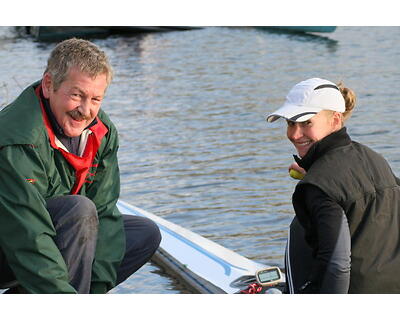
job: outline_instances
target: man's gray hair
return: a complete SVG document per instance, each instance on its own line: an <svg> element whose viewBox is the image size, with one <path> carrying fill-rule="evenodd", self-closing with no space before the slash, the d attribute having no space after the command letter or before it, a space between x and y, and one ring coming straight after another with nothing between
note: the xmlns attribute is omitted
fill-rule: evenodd
<svg viewBox="0 0 400 320"><path fill-rule="evenodd" d="M45 73L49 72L52 77L54 90L57 90L66 78L71 67L77 67L80 71L85 73L92 77L105 74L107 79L107 84L108 86L111 82L113 74L112 68L104 51L100 50L96 45L89 41L81 39L73 38L61 42L55 47L51 53L47 63L47 67Z"/></svg>

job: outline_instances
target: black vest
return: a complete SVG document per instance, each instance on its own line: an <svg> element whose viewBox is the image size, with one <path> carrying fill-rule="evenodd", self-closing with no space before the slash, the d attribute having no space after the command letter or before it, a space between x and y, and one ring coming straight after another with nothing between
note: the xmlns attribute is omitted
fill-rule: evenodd
<svg viewBox="0 0 400 320"><path fill-rule="evenodd" d="M306 231L306 239L312 247L317 246L312 241L317 241L315 228L312 224L310 216L302 200L302 187L308 183L317 186L342 207L348 219L351 237L351 276L349 293L400 293L400 278L398 274L400 270L400 188L387 162L382 156L365 146L350 140L344 128L318 142L310 149L305 158L298 162L307 170L307 174L298 184L293 195L293 205L297 216Z"/></svg>

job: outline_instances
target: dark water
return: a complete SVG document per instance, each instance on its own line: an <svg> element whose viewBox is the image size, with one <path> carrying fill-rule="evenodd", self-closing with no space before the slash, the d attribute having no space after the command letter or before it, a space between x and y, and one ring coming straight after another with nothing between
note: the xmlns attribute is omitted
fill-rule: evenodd
<svg viewBox="0 0 400 320"><path fill-rule="evenodd" d="M352 138L366 144L384 155L390 162L396 175L400 174L399 138L400 130L400 109L398 105L400 84L400 27L338 27L334 33L323 36L276 33L247 28L210 27L205 29L130 37L114 36L106 39L92 40L107 52L115 69L115 78L103 106L119 129L121 145L119 155L122 185L122 199L192 230L251 259L283 267L283 256L288 226L293 216L290 198L296 182L287 176L287 166L291 163L293 150L285 137L285 125L281 121L266 125L265 115L279 107L291 86L309 77L321 77L337 82L341 80L358 94L357 109L347 125ZM14 99L23 87L40 78L45 66L47 57L54 44L38 44L29 39L16 37L11 28L1 27L0 35L0 107ZM148 264L112 292L121 293L183 293L187 290L156 266Z"/></svg>

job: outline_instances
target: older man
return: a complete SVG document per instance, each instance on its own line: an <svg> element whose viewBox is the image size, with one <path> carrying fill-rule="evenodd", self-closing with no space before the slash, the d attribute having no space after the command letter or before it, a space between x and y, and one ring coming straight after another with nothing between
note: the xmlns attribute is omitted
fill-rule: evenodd
<svg viewBox="0 0 400 320"><path fill-rule="evenodd" d="M100 106L112 77L112 70L105 53L91 42L78 39L69 39L58 44L51 54L42 80L26 88L17 99L0 112L0 284L16 280L19 285L14 291L33 293L104 293L123 281L148 261L158 247L161 237L157 226L148 219L131 216L122 216L116 206L119 195L120 186L117 156L118 144L117 130Z"/></svg>

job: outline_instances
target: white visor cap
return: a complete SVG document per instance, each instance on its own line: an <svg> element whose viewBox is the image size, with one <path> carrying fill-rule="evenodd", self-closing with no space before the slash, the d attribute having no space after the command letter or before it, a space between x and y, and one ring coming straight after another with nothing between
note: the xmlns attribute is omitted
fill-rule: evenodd
<svg viewBox="0 0 400 320"><path fill-rule="evenodd" d="M267 121L272 122L282 117L290 121L299 122L307 121L319 112L323 110L330 110L343 113L345 110L345 101L338 87L333 83L327 80L318 78L311 78L295 85L289 92L283 106L271 114L267 116Z"/></svg>

